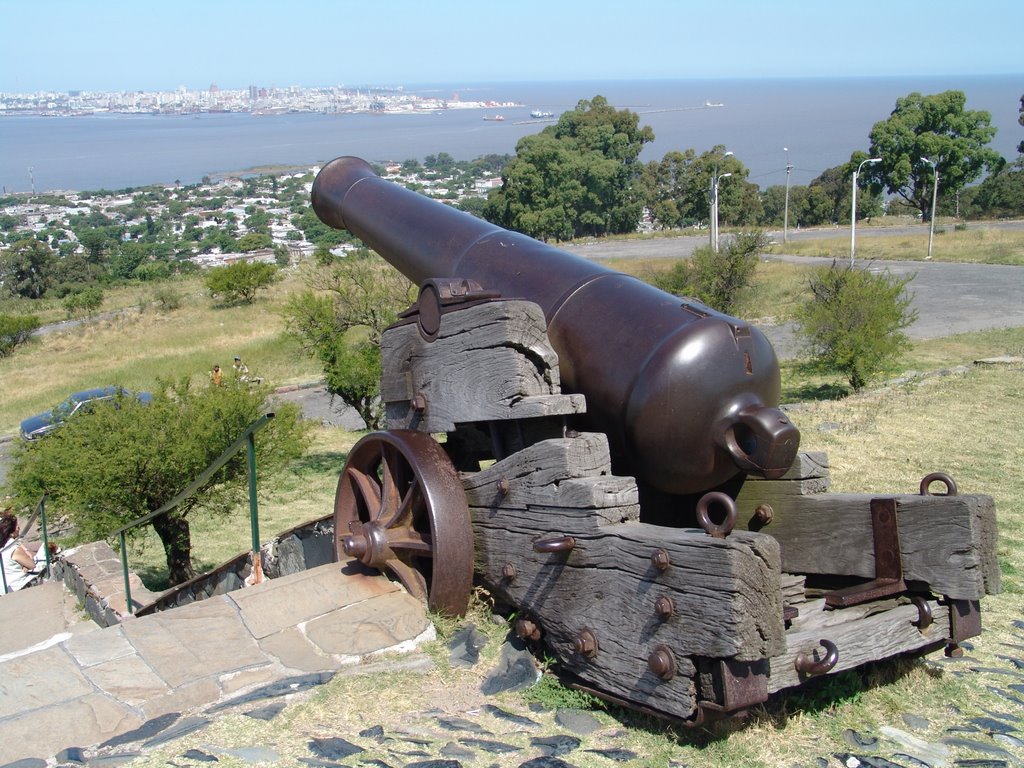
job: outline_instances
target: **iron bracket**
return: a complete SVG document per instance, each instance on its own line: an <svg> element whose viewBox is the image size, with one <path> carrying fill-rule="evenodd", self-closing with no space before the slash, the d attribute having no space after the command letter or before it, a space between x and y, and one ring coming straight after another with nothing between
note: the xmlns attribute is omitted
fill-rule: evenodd
<svg viewBox="0 0 1024 768"><path fill-rule="evenodd" d="M907 590L903 575L899 535L896 512L896 498L872 498L870 505L873 536L875 568L875 578L871 581L831 592L825 598L826 605L833 608L844 608L903 593Z"/></svg>

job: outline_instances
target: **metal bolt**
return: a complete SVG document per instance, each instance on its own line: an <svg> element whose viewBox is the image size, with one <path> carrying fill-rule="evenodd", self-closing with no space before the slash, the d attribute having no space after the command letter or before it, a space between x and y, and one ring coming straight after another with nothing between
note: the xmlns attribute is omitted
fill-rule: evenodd
<svg viewBox="0 0 1024 768"><path fill-rule="evenodd" d="M648 658L648 666L651 671L663 680L667 681L672 679L676 674L677 670L674 656L670 648L664 645L659 645L653 650Z"/></svg>
<svg viewBox="0 0 1024 768"><path fill-rule="evenodd" d="M657 598L655 602L655 613L662 621L669 619L674 613L674 602L671 597L663 595Z"/></svg>
<svg viewBox="0 0 1024 768"><path fill-rule="evenodd" d="M667 570L671 564L669 553L664 549L657 549L652 555L650 559L655 568L660 571L663 572Z"/></svg>
<svg viewBox="0 0 1024 768"><path fill-rule="evenodd" d="M515 623L515 630L517 635L520 639L536 641L540 639L541 633L539 626L529 619L517 619Z"/></svg>
<svg viewBox="0 0 1024 768"><path fill-rule="evenodd" d="M510 582L515 581L517 574L518 576L516 567L511 563L505 563L502 567L501 572L502 578Z"/></svg>
<svg viewBox="0 0 1024 768"><path fill-rule="evenodd" d="M598 641L596 635L590 629L584 629L573 639L573 647L577 653L587 658L592 658L596 656L598 652Z"/></svg>
<svg viewBox="0 0 1024 768"><path fill-rule="evenodd" d="M421 391L412 398L412 406L415 411L420 413L424 412L427 406L427 401L425 396Z"/></svg>
<svg viewBox="0 0 1024 768"><path fill-rule="evenodd" d="M363 537L351 536L343 539L342 544L344 553L350 557L360 558L366 553L367 547L366 541Z"/></svg>
<svg viewBox="0 0 1024 768"><path fill-rule="evenodd" d="M773 508L768 504L761 504L754 509L754 520L762 526L767 525L772 522L774 514Z"/></svg>

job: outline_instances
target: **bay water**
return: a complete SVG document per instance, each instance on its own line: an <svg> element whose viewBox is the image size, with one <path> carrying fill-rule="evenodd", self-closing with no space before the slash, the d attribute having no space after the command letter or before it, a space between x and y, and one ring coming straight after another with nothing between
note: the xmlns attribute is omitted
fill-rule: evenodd
<svg viewBox="0 0 1024 768"><path fill-rule="evenodd" d="M574 107L579 100L602 95L615 107L638 112L641 124L651 126L656 138L641 154L642 161L659 159L668 151L692 148L699 153L722 144L750 169L749 180L764 188L786 182L786 160L793 164L791 184L807 184L826 169L846 162L854 150L868 150L871 125L890 116L897 98L915 91L928 94L956 88L967 93L967 109L988 110L998 131L991 147L1013 160L1024 130L1017 121L1024 82L1024 76L678 80L424 85L406 88L414 93L473 101L517 102L519 107L450 110L421 114L294 114L259 116L246 114L144 115L93 115L77 117L0 117L0 189L7 192L114 189L151 184L193 183L208 175L241 173L259 166L314 165L341 155L356 155L371 161L418 159L444 151L463 161L490 153L513 153L518 139L541 130L547 122L530 117L531 110L561 112ZM482 120L499 112L503 121Z"/></svg>

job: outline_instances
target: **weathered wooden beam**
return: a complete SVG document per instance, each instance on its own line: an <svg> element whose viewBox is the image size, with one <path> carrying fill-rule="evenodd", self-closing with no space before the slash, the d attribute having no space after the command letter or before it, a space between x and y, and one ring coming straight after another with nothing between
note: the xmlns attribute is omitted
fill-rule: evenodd
<svg viewBox="0 0 1024 768"><path fill-rule="evenodd" d="M870 504L875 495L822 493L803 495L792 492L791 484L805 480L747 483L737 499L739 526L754 527L776 539L781 546L783 571L794 573L839 575L871 578L875 576L874 548ZM992 497L976 495L946 496L894 495L904 580L921 583L937 594L970 601L1000 591L1000 579L995 545L996 533L995 512ZM750 526L754 508L764 503L773 506L772 522L764 527Z"/></svg>
<svg viewBox="0 0 1024 768"><path fill-rule="evenodd" d="M585 399L580 395L560 395L558 358L548 342L543 314L537 305L526 301L497 301L474 305L442 315L438 337L433 341L423 339L415 323L391 327L382 336L382 392L388 429L412 428L435 433L452 431L458 423L564 415L585 412Z"/></svg>
<svg viewBox="0 0 1024 768"><path fill-rule="evenodd" d="M768 687L770 693L801 684L809 678L796 670L796 655L802 652L817 660L824 655L820 642L824 638L834 643L838 651L838 659L830 674L854 668L866 663L928 648L947 642L949 635L949 607L930 600L933 623L923 630L918 628L919 612L915 605L869 604L832 611L824 610L824 600L818 600L801 607L801 614L786 637L787 646L785 652L771 659Z"/></svg>

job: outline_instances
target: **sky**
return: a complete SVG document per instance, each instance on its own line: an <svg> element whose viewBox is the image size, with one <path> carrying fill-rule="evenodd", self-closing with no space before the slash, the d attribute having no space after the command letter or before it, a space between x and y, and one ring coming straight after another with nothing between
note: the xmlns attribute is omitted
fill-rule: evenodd
<svg viewBox="0 0 1024 768"><path fill-rule="evenodd" d="M286 86L375 85L532 81L1024 74L1019 42L1020 0L933 0L927 3L886 0L638 0L313 0L0 0L0 14L5 32L0 49L0 92L157 90Z"/></svg>

